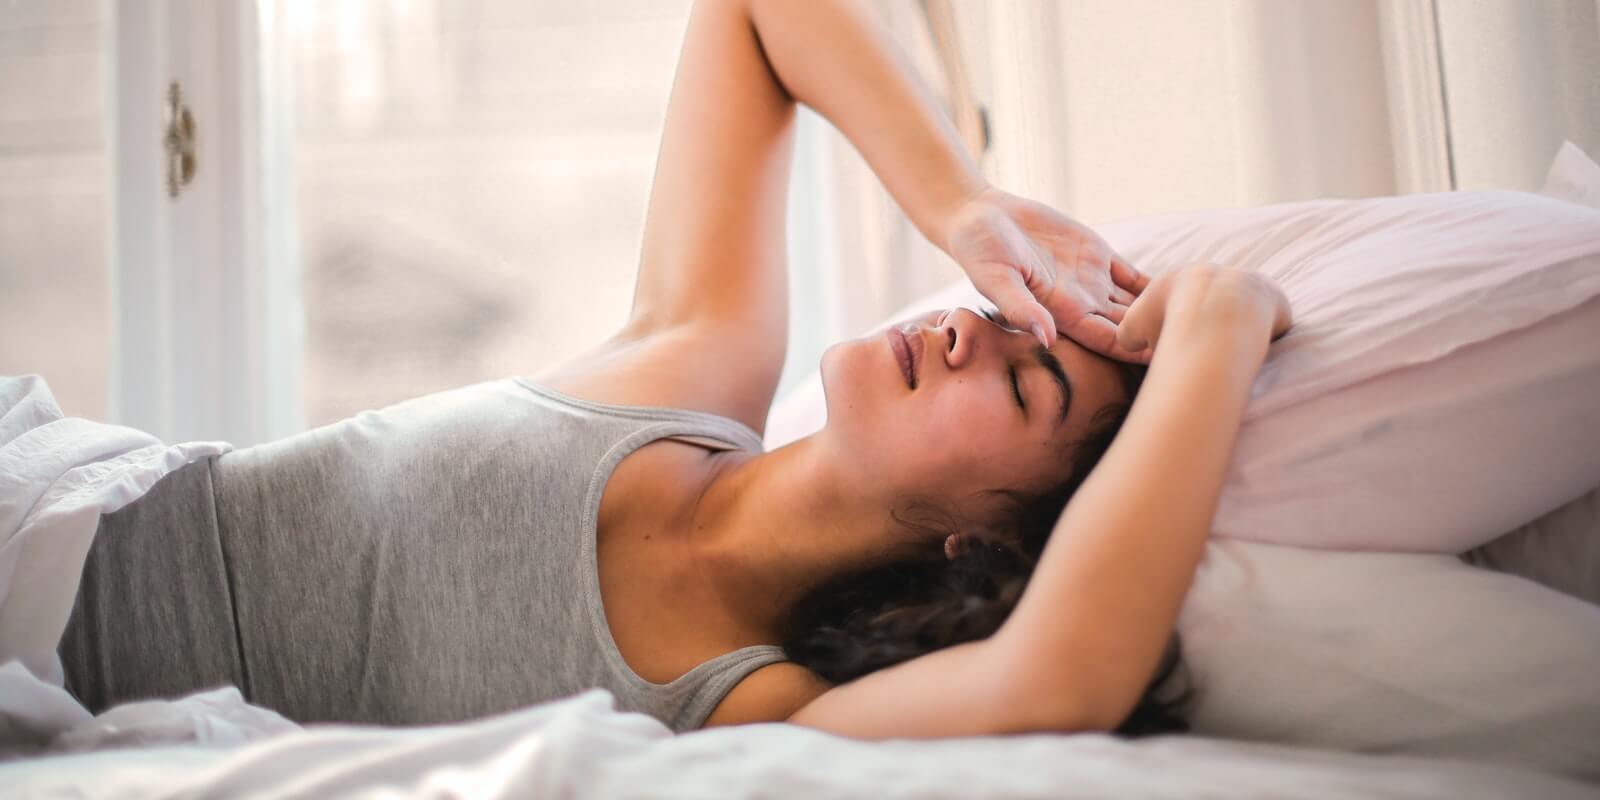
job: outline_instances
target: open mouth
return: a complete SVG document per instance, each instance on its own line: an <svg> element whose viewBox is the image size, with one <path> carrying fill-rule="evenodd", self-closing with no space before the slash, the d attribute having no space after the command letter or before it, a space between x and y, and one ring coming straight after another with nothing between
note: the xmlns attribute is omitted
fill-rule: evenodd
<svg viewBox="0 0 1600 800"><path fill-rule="evenodd" d="M914 326L909 325L898 328L891 328L887 333L891 349L908 387L914 391L917 384L917 369L923 343Z"/></svg>

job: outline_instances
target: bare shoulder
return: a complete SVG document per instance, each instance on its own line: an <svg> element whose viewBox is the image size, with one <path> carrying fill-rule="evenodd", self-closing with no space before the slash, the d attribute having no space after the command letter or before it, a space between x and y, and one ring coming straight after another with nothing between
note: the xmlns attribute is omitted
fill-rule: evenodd
<svg viewBox="0 0 1600 800"><path fill-rule="evenodd" d="M780 662L759 668L748 675L729 692L704 723L703 727L785 721L801 708L833 687L813 671L792 662Z"/></svg>
<svg viewBox="0 0 1600 800"><path fill-rule="evenodd" d="M558 391L595 402L688 409L730 417L763 434L776 389L778 370L761 345L722 324L707 321L651 331L626 329L580 355L533 376L535 381Z"/></svg>

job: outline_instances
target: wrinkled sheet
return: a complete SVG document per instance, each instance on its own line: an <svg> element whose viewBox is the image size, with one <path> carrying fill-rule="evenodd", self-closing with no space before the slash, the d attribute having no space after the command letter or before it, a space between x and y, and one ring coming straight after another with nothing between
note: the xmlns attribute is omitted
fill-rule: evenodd
<svg viewBox="0 0 1600 800"><path fill-rule="evenodd" d="M62 688L64 677L56 648L71 612L84 562L101 514L114 512L141 496L164 475L191 461L233 449L227 442L194 442L168 446L144 431L77 418L64 418L45 381L38 375L0 376L0 754L38 749L74 725L89 722L91 714Z"/></svg>
<svg viewBox="0 0 1600 800"><path fill-rule="evenodd" d="M408 729L316 725L237 748L170 747L101 751L0 764L0 785L23 794L92 798L169 796L226 797L626 797L687 798L721 797L1007 798L1276 797L1327 798L1600 798L1600 788L1523 770L1451 761L1347 754L1183 736L1124 741L1104 734L1043 734L920 741L862 742L782 723L706 730L674 736L662 723L642 714L618 712L608 691L596 689L576 696L469 723Z"/></svg>

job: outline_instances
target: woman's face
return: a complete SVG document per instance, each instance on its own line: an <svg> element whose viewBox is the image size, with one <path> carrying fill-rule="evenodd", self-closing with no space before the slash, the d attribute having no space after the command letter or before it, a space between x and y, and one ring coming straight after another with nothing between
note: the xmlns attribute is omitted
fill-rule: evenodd
<svg viewBox="0 0 1600 800"><path fill-rule="evenodd" d="M827 408L827 432L848 449L856 477L889 496L961 502L963 513L981 514L992 490L1042 491L1066 478L1072 442L1084 436L1094 415L1109 403L1126 402L1118 365L1061 335L1048 351L1033 337L963 307L932 312L892 325L877 334L836 344L825 352L820 368ZM903 363L905 353L914 361L914 375L908 379Z"/></svg>

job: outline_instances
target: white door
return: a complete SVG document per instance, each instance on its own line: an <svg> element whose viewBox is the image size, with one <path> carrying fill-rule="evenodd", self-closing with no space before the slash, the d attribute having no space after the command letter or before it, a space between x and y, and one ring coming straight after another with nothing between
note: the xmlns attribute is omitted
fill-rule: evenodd
<svg viewBox="0 0 1600 800"><path fill-rule="evenodd" d="M291 123L281 91L286 87L270 58L258 62L258 53L272 53L274 4L234 0L150 0L139 3L107 3L109 140L113 183L111 265L115 288L110 420L151 432L166 441L225 440L242 447L299 431L297 271L293 259L291 205L280 202L282 186L263 165L285 161L278 132ZM263 104L282 104L283 113L262 114Z"/></svg>

